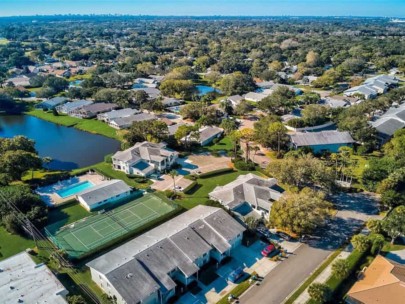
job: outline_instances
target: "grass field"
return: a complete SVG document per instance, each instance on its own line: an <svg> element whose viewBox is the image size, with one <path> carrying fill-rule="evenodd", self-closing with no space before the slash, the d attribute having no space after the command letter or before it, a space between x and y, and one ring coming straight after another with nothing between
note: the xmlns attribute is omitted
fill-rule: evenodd
<svg viewBox="0 0 405 304"><path fill-rule="evenodd" d="M33 248L35 245L34 241L30 240L31 239L24 238L18 235L8 233L4 227L0 226L0 260L2 260L21 252L28 248Z"/></svg>
<svg viewBox="0 0 405 304"><path fill-rule="evenodd" d="M146 195L107 212L100 214L94 215L60 228L56 231L54 224L47 227L49 235L54 235L50 238L56 243L58 247L66 251L69 256L73 258L80 258L85 255L103 247L126 235L131 234L151 222L175 210L175 206L152 194L146 194Z"/></svg>
<svg viewBox="0 0 405 304"><path fill-rule="evenodd" d="M250 173L254 173L260 176L264 176L260 172L256 171L252 172L240 171L226 173L204 178L197 178L197 185L188 193L190 194L185 194L183 198L176 201L178 204L187 209L190 209L198 205L206 204L209 199L208 194L217 186L222 186L235 180L238 176Z"/></svg>
<svg viewBox="0 0 405 304"><path fill-rule="evenodd" d="M122 140L121 133L116 130L105 123L94 119L81 119L64 115L55 116L50 112L45 112L42 110L31 110L25 114L31 115L50 122L61 125L69 127L73 127L90 133L102 135L113 139Z"/></svg>

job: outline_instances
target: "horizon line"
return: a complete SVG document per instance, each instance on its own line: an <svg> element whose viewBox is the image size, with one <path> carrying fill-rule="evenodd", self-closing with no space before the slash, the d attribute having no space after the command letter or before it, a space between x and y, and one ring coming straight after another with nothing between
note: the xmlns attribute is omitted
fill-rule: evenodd
<svg viewBox="0 0 405 304"><path fill-rule="evenodd" d="M184 17L196 17L200 18L209 17L227 17L225 18L233 17L231 18L240 17L256 18L271 17L283 17L306 18L310 17L321 18L370 18L393 19L397 18L400 19L405 19L405 16L401 17L397 16L378 16L356 15L287 15L289 14L283 15L227 15L218 14L196 15L191 14L187 15L177 15L143 14L124 14L114 13L104 14L84 13L78 14L72 13L67 14L47 14L25 15L0 15L0 18L16 18L39 17L67 17L72 16L95 17L99 16L106 17L169 17L173 18L174 17L179 18Z"/></svg>

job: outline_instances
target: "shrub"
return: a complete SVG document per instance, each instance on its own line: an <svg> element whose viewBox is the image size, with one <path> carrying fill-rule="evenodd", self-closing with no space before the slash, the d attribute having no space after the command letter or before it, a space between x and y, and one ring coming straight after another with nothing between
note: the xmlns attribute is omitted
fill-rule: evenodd
<svg viewBox="0 0 405 304"><path fill-rule="evenodd" d="M201 178L205 178L214 176L219 175L224 173L233 171L233 169L231 168L224 168L220 169L212 171L205 173L200 174L199 177Z"/></svg>
<svg viewBox="0 0 405 304"><path fill-rule="evenodd" d="M109 154L104 157L104 162L111 164L112 164L112 154Z"/></svg>
<svg viewBox="0 0 405 304"><path fill-rule="evenodd" d="M255 170L255 165L254 163L250 161L246 163L244 160L236 160L234 163L235 168L242 171L251 171Z"/></svg>
<svg viewBox="0 0 405 304"><path fill-rule="evenodd" d="M308 291L309 294L311 298L315 301L320 303L324 303L330 300L331 296L331 292L329 287L327 285L319 283L314 283L309 286Z"/></svg>
<svg viewBox="0 0 405 304"><path fill-rule="evenodd" d="M195 181L194 180L191 184L184 189L183 188L183 193L187 194L187 193L193 189L198 183Z"/></svg>
<svg viewBox="0 0 405 304"><path fill-rule="evenodd" d="M347 260L343 259L338 259L332 265L332 273L338 278L343 279L347 277L349 275L350 271L349 265Z"/></svg>
<svg viewBox="0 0 405 304"><path fill-rule="evenodd" d="M368 250L370 246L370 242L367 236L366 236L362 234L359 234L354 236L353 237L351 241L351 242L354 248L361 252L364 252Z"/></svg>

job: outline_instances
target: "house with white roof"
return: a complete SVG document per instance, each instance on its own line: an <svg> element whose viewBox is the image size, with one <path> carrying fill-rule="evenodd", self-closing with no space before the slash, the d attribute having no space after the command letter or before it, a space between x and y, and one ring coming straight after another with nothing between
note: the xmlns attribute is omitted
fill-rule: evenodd
<svg viewBox="0 0 405 304"><path fill-rule="evenodd" d="M220 262L226 257L230 256L240 246L245 228L222 209L200 205L195 207L91 261L87 265L90 269L92 279L108 296L115 297L118 304L139 303L146 303L150 304L167 303L181 287L177 282L187 286L198 279L200 269L210 261Z"/></svg>
<svg viewBox="0 0 405 304"><path fill-rule="evenodd" d="M63 304L67 304L66 297L69 293L59 281L49 268L44 263L36 264L27 252L22 252L0 262L0 302L3 304L28 303L42 303Z"/></svg>
<svg viewBox="0 0 405 304"><path fill-rule="evenodd" d="M76 198L79 202L86 210L91 211L95 209L98 209L104 205L116 202L130 195L132 190L131 187L121 180L113 179L115 180L109 180L94 186L77 194Z"/></svg>
<svg viewBox="0 0 405 304"><path fill-rule="evenodd" d="M227 102L228 101L231 103L232 107L235 107L245 99L242 96L238 95L232 95L234 96L230 96L227 98Z"/></svg>
<svg viewBox="0 0 405 304"><path fill-rule="evenodd" d="M20 86L23 87L28 87L31 85L30 82L30 78L24 75L20 75L22 76L18 76L7 79L3 84L4 87L11 83L16 87Z"/></svg>
<svg viewBox="0 0 405 304"><path fill-rule="evenodd" d="M79 108L93 104L93 101L85 100L75 100L77 101L68 102L61 105L56 106L56 109L58 113L68 114L68 115L72 113L75 110Z"/></svg>
<svg viewBox="0 0 405 304"><path fill-rule="evenodd" d="M254 92L250 92L245 95L244 94L244 99L248 101L254 102L258 102L262 100L268 96L270 94L266 94Z"/></svg>
<svg viewBox="0 0 405 304"><path fill-rule="evenodd" d="M108 123L112 120L114 119L132 116L133 115L138 114L141 112L139 110L135 109L128 108L124 108L124 109L110 111L105 113L101 113L97 115L97 119L105 122Z"/></svg>
<svg viewBox="0 0 405 304"><path fill-rule="evenodd" d="M397 86L399 81L396 77L388 75L379 75L374 77L368 78L362 85L356 86L343 92L345 96L351 96L361 94L359 95L364 95L365 99L370 99L374 98L379 94L383 94L387 92L391 88Z"/></svg>
<svg viewBox="0 0 405 304"><path fill-rule="evenodd" d="M180 140L183 142L192 142L197 143L203 146L210 144L214 139L219 138L221 137L224 131L223 129L215 126L204 126L199 129L197 136L195 133L190 134Z"/></svg>
<svg viewBox="0 0 405 304"><path fill-rule="evenodd" d="M278 200L283 194L284 190L277 185L277 180L274 178L264 178L254 174L250 173L248 174L239 176L236 180L223 186L218 186L211 192L209 194L210 199L217 201L230 210L237 212L240 208L241 210L243 205L247 204L261 215L268 216L270 213L273 202Z"/></svg>
<svg viewBox="0 0 405 304"><path fill-rule="evenodd" d="M178 152L167 148L165 143L153 143L145 141L146 142L138 142L132 147L123 151L116 152L112 157L113 168L126 173L127 174L132 174L142 176L148 176L157 171L162 172L171 168L176 162L178 158Z"/></svg>
<svg viewBox="0 0 405 304"><path fill-rule="evenodd" d="M130 127L134 122L138 122L148 120L153 120L157 119L155 115L147 113L141 113L143 112L132 115L122 117L118 117L110 119L108 124L112 127L116 129L126 129Z"/></svg>

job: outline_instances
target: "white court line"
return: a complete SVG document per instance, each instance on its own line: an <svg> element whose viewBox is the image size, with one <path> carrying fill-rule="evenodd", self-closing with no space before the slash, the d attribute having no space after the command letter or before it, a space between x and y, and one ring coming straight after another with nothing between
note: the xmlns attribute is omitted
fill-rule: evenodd
<svg viewBox="0 0 405 304"><path fill-rule="evenodd" d="M82 244L85 248L89 250L90 248L86 245L76 236L74 232L70 233Z"/></svg>

